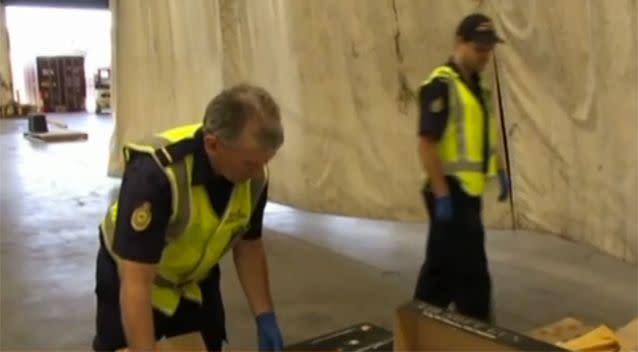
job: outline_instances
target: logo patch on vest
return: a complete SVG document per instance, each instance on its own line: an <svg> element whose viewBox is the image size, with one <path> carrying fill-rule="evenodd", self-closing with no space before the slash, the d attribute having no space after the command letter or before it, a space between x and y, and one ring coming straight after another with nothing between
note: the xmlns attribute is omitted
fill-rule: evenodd
<svg viewBox="0 0 638 352"><path fill-rule="evenodd" d="M429 110L433 113L439 113L443 110L444 106L444 102L443 97L438 97L438 98L434 100L430 103Z"/></svg>
<svg viewBox="0 0 638 352"><path fill-rule="evenodd" d="M151 206L150 202L144 202L143 204L135 209L132 214L131 221L131 225L134 230L140 232L145 230L149 225L151 221L152 217Z"/></svg>

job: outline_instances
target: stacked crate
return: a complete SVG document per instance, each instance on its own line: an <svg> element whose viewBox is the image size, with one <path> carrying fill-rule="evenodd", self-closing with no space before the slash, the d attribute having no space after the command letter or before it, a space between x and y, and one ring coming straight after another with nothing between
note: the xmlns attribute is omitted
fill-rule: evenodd
<svg viewBox="0 0 638 352"><path fill-rule="evenodd" d="M42 101L44 112L82 112L86 111L85 101L86 99L86 87L84 65L84 57L80 56L51 56L49 57L37 57L36 59L38 86L39 93Z"/></svg>

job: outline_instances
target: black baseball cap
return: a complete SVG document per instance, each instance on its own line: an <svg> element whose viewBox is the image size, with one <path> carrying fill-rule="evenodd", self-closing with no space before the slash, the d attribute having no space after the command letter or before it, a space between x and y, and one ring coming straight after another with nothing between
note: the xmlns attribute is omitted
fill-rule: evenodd
<svg viewBox="0 0 638 352"><path fill-rule="evenodd" d="M504 42L497 34L494 28L494 25L492 21L489 17L479 13L475 13L467 16L459 23L455 34L466 41L470 41L485 44L503 43Z"/></svg>

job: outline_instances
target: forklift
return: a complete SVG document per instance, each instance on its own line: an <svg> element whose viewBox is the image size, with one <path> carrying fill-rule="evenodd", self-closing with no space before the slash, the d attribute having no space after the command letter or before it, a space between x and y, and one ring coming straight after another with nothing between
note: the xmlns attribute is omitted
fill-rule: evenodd
<svg viewBox="0 0 638 352"><path fill-rule="evenodd" d="M96 93L96 101L95 114L102 114L106 110L111 110L110 88L111 84L111 68L99 68L94 76L94 82Z"/></svg>

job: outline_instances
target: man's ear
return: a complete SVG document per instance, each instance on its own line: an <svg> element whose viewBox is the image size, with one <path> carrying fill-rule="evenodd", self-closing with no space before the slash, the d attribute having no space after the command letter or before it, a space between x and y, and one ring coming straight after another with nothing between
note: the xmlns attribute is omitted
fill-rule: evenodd
<svg viewBox="0 0 638 352"><path fill-rule="evenodd" d="M208 154L211 154L216 153L219 147L219 140L217 136L213 134L205 134L203 140L204 138L204 147Z"/></svg>

